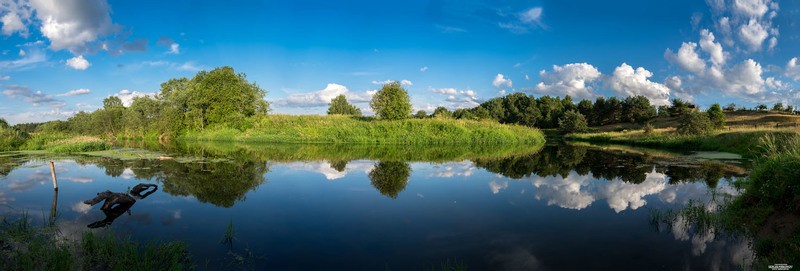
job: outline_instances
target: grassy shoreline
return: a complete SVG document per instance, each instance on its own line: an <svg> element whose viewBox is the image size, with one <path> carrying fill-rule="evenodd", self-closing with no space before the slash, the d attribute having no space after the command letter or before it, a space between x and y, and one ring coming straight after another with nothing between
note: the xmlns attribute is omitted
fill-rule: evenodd
<svg viewBox="0 0 800 271"><path fill-rule="evenodd" d="M795 138L800 138L800 130L759 128L760 129L735 129L718 131L705 135L679 135L672 129L658 129L647 135L643 130L633 131L591 133L583 134L570 134L563 138L569 141L573 141L606 144L614 144L668 149L675 150L700 151L717 151L735 153L750 158L758 157L762 151L756 143L765 136L771 136L780 141L785 141Z"/></svg>
<svg viewBox="0 0 800 271"><path fill-rule="evenodd" d="M505 125L490 121L480 121L445 119L410 119L389 121L345 116L302 116L272 115L255 120L251 127L243 131L225 127L214 127L200 131L190 131L179 137L178 140L193 141L217 141L259 143L364 143L430 145L460 145L464 144L481 145L506 144L533 144L540 145L544 143L544 137L538 129L515 125Z"/></svg>

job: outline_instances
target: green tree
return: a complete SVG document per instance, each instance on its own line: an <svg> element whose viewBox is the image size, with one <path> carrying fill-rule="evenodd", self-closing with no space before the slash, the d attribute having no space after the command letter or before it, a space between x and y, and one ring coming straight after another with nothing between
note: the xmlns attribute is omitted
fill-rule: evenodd
<svg viewBox="0 0 800 271"><path fill-rule="evenodd" d="M594 105L591 101L587 99L583 99L578 103L577 108L578 112L585 116L587 120L589 123L593 123L591 117L593 113L594 109Z"/></svg>
<svg viewBox="0 0 800 271"><path fill-rule="evenodd" d="M690 111L684 114L680 120L677 130L678 134L691 135L697 135L706 134L711 131L713 127L711 122L707 114L700 113L695 111Z"/></svg>
<svg viewBox="0 0 800 271"><path fill-rule="evenodd" d="M658 110L657 115L660 117L669 117L670 115L670 107L666 105L662 105L658 107Z"/></svg>
<svg viewBox="0 0 800 271"><path fill-rule="evenodd" d="M269 111L268 104L263 98L266 92L256 84L248 82L244 73L236 73L232 67L224 66L208 72L204 71L199 72L190 81L187 86L188 98L185 102L186 108L186 115L192 128L204 129L210 124L231 124L235 126L239 125L245 118L257 115L264 115Z"/></svg>
<svg viewBox="0 0 800 271"><path fill-rule="evenodd" d="M387 196L393 199L397 198L400 192L403 191L408 182L411 171L411 169L408 163L400 161L379 161L369 173L368 175L372 185L383 195Z"/></svg>
<svg viewBox="0 0 800 271"><path fill-rule="evenodd" d="M120 98L116 96L111 96L103 99L103 108L93 113L93 122L99 124L100 131L96 130L97 126L93 129L95 133L104 133L113 136L118 134L122 128L122 117L125 111L125 108L122 103Z"/></svg>
<svg viewBox="0 0 800 271"><path fill-rule="evenodd" d="M571 133L575 133L584 132L588 130L588 125L586 120L584 116L578 112L572 110L566 112L558 121L559 131L564 134Z"/></svg>
<svg viewBox="0 0 800 271"><path fill-rule="evenodd" d="M728 104L727 106L723 108L723 110L728 112L732 112L737 110L737 108L736 104L732 103Z"/></svg>
<svg viewBox="0 0 800 271"><path fill-rule="evenodd" d="M348 115L361 116L361 110L355 106L350 104L346 98L344 94L340 95L331 100L329 104L329 108L327 112L328 115L338 114L343 115Z"/></svg>
<svg viewBox="0 0 800 271"><path fill-rule="evenodd" d="M6 129L10 128L9 124L8 123L5 119L1 118L0 119L0 129Z"/></svg>
<svg viewBox="0 0 800 271"><path fill-rule="evenodd" d="M423 119L427 117L427 112L423 110L419 110L419 112L418 110L414 116L419 119Z"/></svg>
<svg viewBox="0 0 800 271"><path fill-rule="evenodd" d="M373 109L380 118L388 120L396 120L408 118L411 112L411 107L410 98L406 90L401 87L399 82L391 82L393 83L386 84L374 95L370 103L371 108Z"/></svg>
<svg viewBox="0 0 800 271"><path fill-rule="evenodd" d="M763 104L758 104L760 105L756 105L758 106L756 107L758 111L766 111L767 109L767 105Z"/></svg>
<svg viewBox="0 0 800 271"><path fill-rule="evenodd" d="M772 109L772 111L784 111L785 108L784 107L783 103L779 102L775 104L774 105Z"/></svg>
<svg viewBox="0 0 800 271"><path fill-rule="evenodd" d="M433 114L431 116L434 118L452 118L453 116L452 112L451 112L446 108L442 106L440 106L435 109Z"/></svg>
<svg viewBox="0 0 800 271"><path fill-rule="evenodd" d="M642 96L628 96L622 103L622 110L623 120L632 123L643 123L647 121L656 116L656 109L654 106L650 105L650 101L646 97Z"/></svg>
<svg viewBox="0 0 800 271"><path fill-rule="evenodd" d="M726 118L720 106L720 105L715 103L710 107L708 111L707 110L708 117L714 129L720 129L724 128L726 122Z"/></svg>
<svg viewBox="0 0 800 271"><path fill-rule="evenodd" d="M474 113L473 113L475 118L481 120L490 118L490 114L488 110L486 108L479 106L474 109Z"/></svg>
<svg viewBox="0 0 800 271"><path fill-rule="evenodd" d="M690 111L689 106L692 105L688 102L684 101L680 99L673 99L672 102L672 106L669 108L670 116L674 117L681 116L685 114Z"/></svg>
<svg viewBox="0 0 800 271"><path fill-rule="evenodd" d="M457 119L475 119L475 117L473 113L468 109L460 108L462 109L458 109L453 112L453 117Z"/></svg>

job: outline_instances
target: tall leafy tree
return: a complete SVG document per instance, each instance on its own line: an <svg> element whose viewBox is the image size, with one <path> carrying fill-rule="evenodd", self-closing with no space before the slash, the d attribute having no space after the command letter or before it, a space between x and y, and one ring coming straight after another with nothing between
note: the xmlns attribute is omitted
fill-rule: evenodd
<svg viewBox="0 0 800 271"><path fill-rule="evenodd" d="M650 104L650 101L646 97L638 95L640 96L630 96L625 99L622 103L622 112L623 120L627 122L636 123L643 123L647 121L656 116L656 108Z"/></svg>
<svg viewBox="0 0 800 271"><path fill-rule="evenodd" d="M224 66L208 72L204 71L199 72L190 81L187 88L189 98L186 102L187 109L186 116L193 128L204 129L211 124L231 124L236 125L248 117L267 114L269 104L263 98L266 92L256 84L248 82L244 73L236 73L232 67Z"/></svg>
<svg viewBox="0 0 800 271"><path fill-rule="evenodd" d="M360 109L355 106L350 104L347 100L344 94L335 97L329 104L329 108L327 112L328 115L338 114L341 115L348 115L361 116L362 114Z"/></svg>
<svg viewBox="0 0 800 271"><path fill-rule="evenodd" d="M380 118L388 120L396 120L408 118L410 116L412 108L411 107L410 98L406 90L402 88L399 82L391 82L393 83L386 84L374 95L370 103L371 108L373 109Z"/></svg>
<svg viewBox="0 0 800 271"><path fill-rule="evenodd" d="M669 108L670 116L677 117L677 116L681 116L689 112L690 111L689 106L692 105L688 102L684 101L680 99L674 99L673 98L671 107Z"/></svg>

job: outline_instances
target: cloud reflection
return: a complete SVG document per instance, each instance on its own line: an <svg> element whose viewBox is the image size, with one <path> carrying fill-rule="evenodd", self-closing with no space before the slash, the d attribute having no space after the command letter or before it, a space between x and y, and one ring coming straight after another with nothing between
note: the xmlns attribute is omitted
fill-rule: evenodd
<svg viewBox="0 0 800 271"><path fill-rule="evenodd" d="M327 180L334 180L343 178L351 172L360 172L369 173L374 167L374 163L367 161L357 160L359 161L347 161L345 166L341 168L341 162L331 161L300 162L290 162L283 165L292 170L299 170L323 174Z"/></svg>

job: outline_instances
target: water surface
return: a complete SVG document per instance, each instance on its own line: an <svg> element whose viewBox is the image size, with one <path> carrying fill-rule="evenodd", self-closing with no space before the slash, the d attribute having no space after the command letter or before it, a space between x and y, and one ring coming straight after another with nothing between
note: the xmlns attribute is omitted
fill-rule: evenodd
<svg viewBox="0 0 800 271"><path fill-rule="evenodd" d="M711 206L738 192L729 182L747 174L747 165L740 160L713 160L719 156L697 155L703 158L666 153L566 145L537 148L431 148L299 145L281 146L207 144L163 150L171 159L118 159L82 156L47 157L34 154L7 153L0 155L0 212L12 217L26 209L35 218L49 216L54 197L47 160L55 159L60 189L57 195L57 224L66 238L76 238L94 222L112 219L110 225L90 230L108 231L140 241L161 240L185 240L200 269L243 268L290 270L409 270L437 268L443 263L458 262L473 270L617 270L734 269L753 260L746 238L698 230L681 220L665 225L651 222L653 211L681 207L696 201ZM81 203L102 191L124 192L139 183L157 184L160 190L136 202L129 211L110 218L96 207ZM229 224L234 226L233 243L221 242Z"/></svg>

